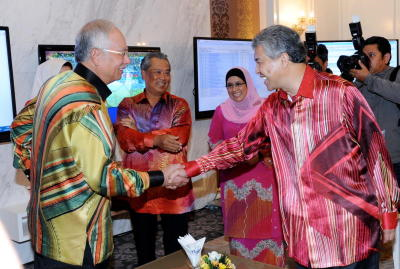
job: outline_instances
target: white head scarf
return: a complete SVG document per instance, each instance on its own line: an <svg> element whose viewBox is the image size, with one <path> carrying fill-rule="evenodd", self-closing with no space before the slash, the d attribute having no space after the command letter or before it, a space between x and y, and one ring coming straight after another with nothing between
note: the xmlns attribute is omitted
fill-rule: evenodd
<svg viewBox="0 0 400 269"><path fill-rule="evenodd" d="M42 85L50 78L54 76L60 72L61 68L66 62L65 60L61 59L49 59L38 66L36 72L33 84L31 98L33 98L37 96Z"/></svg>

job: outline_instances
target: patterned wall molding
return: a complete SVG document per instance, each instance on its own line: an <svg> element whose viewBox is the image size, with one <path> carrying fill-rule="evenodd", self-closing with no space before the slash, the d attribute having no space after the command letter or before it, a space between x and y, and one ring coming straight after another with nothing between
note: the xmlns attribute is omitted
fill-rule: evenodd
<svg viewBox="0 0 400 269"><path fill-rule="evenodd" d="M251 39L260 31L259 1L255 0L210 0L211 33L212 37L225 38L234 38Z"/></svg>

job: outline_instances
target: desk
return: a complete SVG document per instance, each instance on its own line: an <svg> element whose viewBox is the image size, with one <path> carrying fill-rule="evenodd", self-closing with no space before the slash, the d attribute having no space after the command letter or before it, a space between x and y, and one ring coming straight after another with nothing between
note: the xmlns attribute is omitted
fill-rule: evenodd
<svg viewBox="0 0 400 269"><path fill-rule="evenodd" d="M182 249L178 251L173 253L162 257L156 260L136 268L139 269L190 269L190 263L186 255ZM229 255L230 258L235 265L239 269L283 269L278 267L258 262L233 255ZM207 253L207 251L203 253Z"/></svg>
<svg viewBox="0 0 400 269"><path fill-rule="evenodd" d="M180 250L173 253L141 266L136 269L187 269L191 268L190 266L190 262L183 250ZM229 257L235 265L237 269L283 269L278 267L262 263L236 256L232 255L228 255ZM226 253L226 249L223 242L223 237L210 241L206 243L203 250L203 254L210 252L213 250L215 250L221 253Z"/></svg>

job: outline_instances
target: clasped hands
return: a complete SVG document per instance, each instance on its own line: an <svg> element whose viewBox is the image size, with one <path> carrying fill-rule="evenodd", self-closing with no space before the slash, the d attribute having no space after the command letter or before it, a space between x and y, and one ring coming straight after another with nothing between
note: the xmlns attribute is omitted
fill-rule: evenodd
<svg viewBox="0 0 400 269"><path fill-rule="evenodd" d="M182 186L186 185L189 181L189 179L184 168L186 167L182 164L172 164L161 170L163 171L164 177L164 181L163 186L169 189L175 189Z"/></svg>

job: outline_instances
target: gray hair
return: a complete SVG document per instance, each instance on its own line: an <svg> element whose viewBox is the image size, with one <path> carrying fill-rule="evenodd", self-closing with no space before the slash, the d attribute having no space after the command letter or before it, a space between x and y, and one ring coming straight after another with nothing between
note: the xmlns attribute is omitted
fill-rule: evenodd
<svg viewBox="0 0 400 269"><path fill-rule="evenodd" d="M299 35L293 30L288 27L281 25L273 25L263 30L253 39L252 44L253 50L258 46L262 46L266 55L271 58L275 59L283 53L287 53L291 62L297 63L301 63L305 62L306 58L306 50L303 43L300 39Z"/></svg>
<svg viewBox="0 0 400 269"><path fill-rule="evenodd" d="M111 22L106 20L101 19L97 19L87 23L87 24L82 27L77 36L75 42L75 58L77 62L81 62L86 60L89 58L90 52L93 48L107 48L109 44L109 33L117 27Z"/></svg>
<svg viewBox="0 0 400 269"><path fill-rule="evenodd" d="M142 71L147 71L150 67L151 63L151 59L154 58L162 59L167 61L170 66L170 63L167 55L161 52L150 52L143 58L141 62L140 67Z"/></svg>

